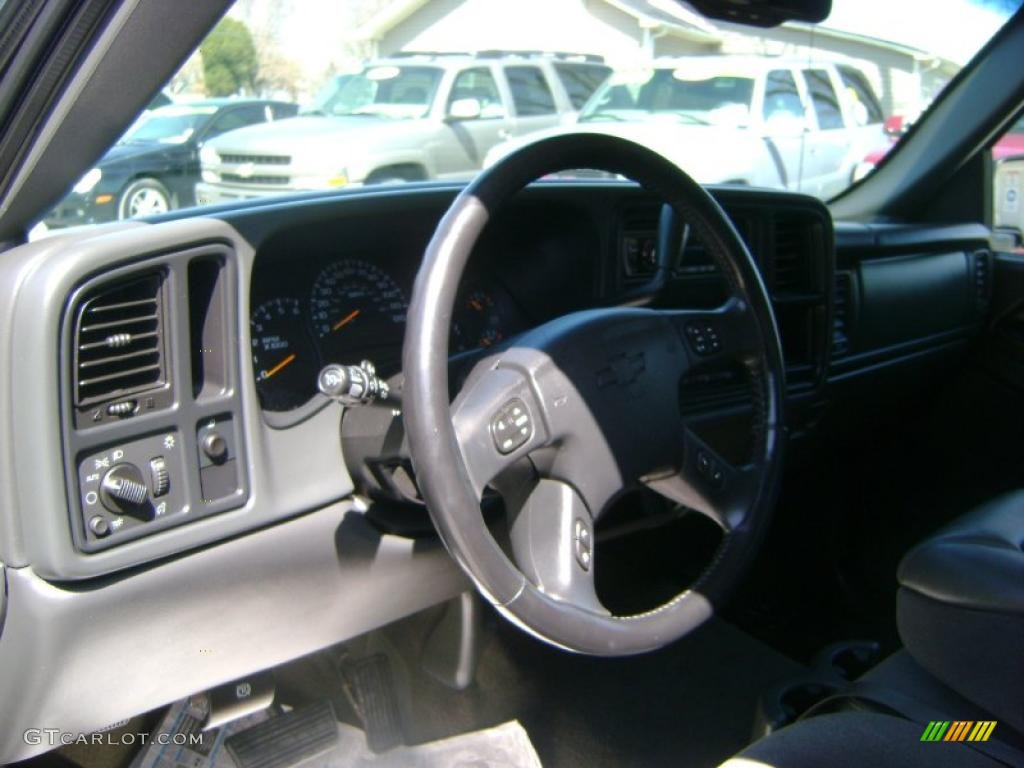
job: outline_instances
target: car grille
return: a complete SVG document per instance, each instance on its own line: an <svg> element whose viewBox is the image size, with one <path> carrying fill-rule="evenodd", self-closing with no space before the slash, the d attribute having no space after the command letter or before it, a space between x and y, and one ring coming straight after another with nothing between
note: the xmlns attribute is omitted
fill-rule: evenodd
<svg viewBox="0 0 1024 768"><path fill-rule="evenodd" d="M221 173L221 181L242 184L277 186L288 185L291 180L289 176L267 175L243 175L235 173Z"/></svg>
<svg viewBox="0 0 1024 768"><path fill-rule="evenodd" d="M260 165L286 165L290 164L292 160L292 156L278 155L244 154L240 153L219 153L220 157L222 163L231 164L241 164L250 163Z"/></svg>

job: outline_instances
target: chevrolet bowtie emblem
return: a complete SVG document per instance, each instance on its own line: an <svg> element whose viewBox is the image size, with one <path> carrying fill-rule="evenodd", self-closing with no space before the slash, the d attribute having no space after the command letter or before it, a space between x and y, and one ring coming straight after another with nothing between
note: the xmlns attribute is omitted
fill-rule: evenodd
<svg viewBox="0 0 1024 768"><path fill-rule="evenodd" d="M616 384L620 386L627 386L635 381L645 370L645 357L643 352L635 353L619 353L609 358L609 366L597 371L597 384L600 389Z"/></svg>

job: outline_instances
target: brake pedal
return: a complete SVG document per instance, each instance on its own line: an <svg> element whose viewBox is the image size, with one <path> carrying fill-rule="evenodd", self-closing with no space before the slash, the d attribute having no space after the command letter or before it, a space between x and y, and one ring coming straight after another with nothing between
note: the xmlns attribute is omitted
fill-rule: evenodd
<svg viewBox="0 0 1024 768"><path fill-rule="evenodd" d="M399 707L390 663L386 654L375 654L359 659L344 658L340 664L340 671L346 694L362 722L368 747L375 753L380 753L405 743Z"/></svg>
<svg viewBox="0 0 1024 768"><path fill-rule="evenodd" d="M226 749L238 768L289 768L305 760L325 753L334 748L339 739L337 720L329 702L323 702L286 713L227 738L224 744Z"/></svg>

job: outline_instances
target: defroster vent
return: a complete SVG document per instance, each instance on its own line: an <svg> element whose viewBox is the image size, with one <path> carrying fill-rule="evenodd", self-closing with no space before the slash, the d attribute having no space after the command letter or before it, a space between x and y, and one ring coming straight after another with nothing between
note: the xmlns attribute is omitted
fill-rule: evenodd
<svg viewBox="0 0 1024 768"><path fill-rule="evenodd" d="M102 288L88 296L79 306L76 318L73 357L76 407L87 406L128 395L162 387L167 380L163 338L163 309L161 297L162 273L157 272Z"/></svg>

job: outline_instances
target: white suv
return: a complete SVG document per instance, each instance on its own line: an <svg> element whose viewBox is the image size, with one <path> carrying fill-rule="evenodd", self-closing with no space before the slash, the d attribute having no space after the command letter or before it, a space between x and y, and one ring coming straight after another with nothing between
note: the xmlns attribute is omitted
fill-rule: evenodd
<svg viewBox="0 0 1024 768"><path fill-rule="evenodd" d="M654 60L650 66L614 73L587 103L574 124L512 140L496 147L487 157L487 165L527 142L568 131L590 131L620 135L655 149L703 183L734 183L801 191L826 199L849 186L857 163L871 151L886 145L881 108L865 74L850 64L789 59L709 56Z"/></svg>
<svg viewBox="0 0 1024 768"><path fill-rule="evenodd" d="M291 190L307 190L396 181L468 178L482 167L484 155L498 142L555 125L574 115L612 70L595 57L560 54L509 53L496 51L476 54L409 54L371 62L360 71L335 77L327 94L317 101L316 113L225 134L207 143L201 151L202 181L196 187L196 200L207 203L268 195Z"/></svg>

